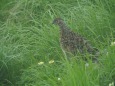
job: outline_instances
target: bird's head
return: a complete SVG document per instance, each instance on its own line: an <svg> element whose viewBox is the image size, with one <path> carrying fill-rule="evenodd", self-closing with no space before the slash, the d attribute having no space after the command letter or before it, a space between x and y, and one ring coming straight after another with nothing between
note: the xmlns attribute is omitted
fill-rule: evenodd
<svg viewBox="0 0 115 86"><path fill-rule="evenodd" d="M58 25L63 24L63 19L59 18L55 18L52 24Z"/></svg>

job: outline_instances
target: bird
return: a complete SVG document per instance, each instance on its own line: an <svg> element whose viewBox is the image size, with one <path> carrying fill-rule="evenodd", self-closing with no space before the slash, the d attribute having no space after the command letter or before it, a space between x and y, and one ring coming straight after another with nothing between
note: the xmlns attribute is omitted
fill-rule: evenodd
<svg viewBox="0 0 115 86"><path fill-rule="evenodd" d="M72 31L65 23L63 19L59 18L55 18L53 21L53 24L59 26L60 30L60 44L64 52L69 53L70 53L75 56L76 55L79 53L83 55L85 55L87 53L91 54L92 55L94 56L90 58L93 60L91 61L97 62L98 60L97 59L99 51L97 48L92 47L88 40L87 40L79 34ZM86 58L85 59L86 61Z"/></svg>

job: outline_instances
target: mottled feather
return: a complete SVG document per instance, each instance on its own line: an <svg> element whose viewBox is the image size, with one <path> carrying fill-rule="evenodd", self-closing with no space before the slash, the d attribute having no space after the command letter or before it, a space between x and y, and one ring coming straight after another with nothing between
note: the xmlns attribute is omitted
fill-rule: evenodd
<svg viewBox="0 0 115 86"><path fill-rule="evenodd" d="M97 54L98 53L98 49L92 47L89 42L77 33L73 32L64 22L61 18L56 18L55 20L54 18L53 24L58 25L60 28L60 43L64 51L72 53L73 55L77 55L77 53L79 53L84 54L88 52L90 54L95 55L94 60L96 56L97 59L96 53Z"/></svg>

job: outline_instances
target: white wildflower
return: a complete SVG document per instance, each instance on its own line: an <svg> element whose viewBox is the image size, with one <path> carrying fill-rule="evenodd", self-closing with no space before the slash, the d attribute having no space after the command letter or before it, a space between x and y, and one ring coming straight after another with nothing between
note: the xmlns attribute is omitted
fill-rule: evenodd
<svg viewBox="0 0 115 86"><path fill-rule="evenodd" d="M108 57L108 52L106 54Z"/></svg>
<svg viewBox="0 0 115 86"><path fill-rule="evenodd" d="M45 63L43 62L39 62L38 65L43 65Z"/></svg>
<svg viewBox="0 0 115 86"><path fill-rule="evenodd" d="M60 79L62 78L58 78L58 81L62 80Z"/></svg>
<svg viewBox="0 0 115 86"><path fill-rule="evenodd" d="M49 63L50 64L54 63L54 60L50 60Z"/></svg>
<svg viewBox="0 0 115 86"><path fill-rule="evenodd" d="M115 46L115 42L111 42L111 46Z"/></svg>
<svg viewBox="0 0 115 86"><path fill-rule="evenodd" d="M108 85L110 86L114 86L114 82L113 82Z"/></svg>
<svg viewBox="0 0 115 86"><path fill-rule="evenodd" d="M90 65L87 63L86 62L85 67L88 67Z"/></svg>

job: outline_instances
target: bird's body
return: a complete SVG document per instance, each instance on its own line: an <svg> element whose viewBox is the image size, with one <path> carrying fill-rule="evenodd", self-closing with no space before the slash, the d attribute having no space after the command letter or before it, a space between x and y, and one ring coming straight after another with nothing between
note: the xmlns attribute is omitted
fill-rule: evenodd
<svg viewBox="0 0 115 86"><path fill-rule="evenodd" d="M68 26L66 26L66 25L63 21L62 19L58 18L57 18L52 22L55 24L59 26L60 28L60 43L64 51L69 52L74 55L78 55L76 54L79 53L83 54L88 53L94 55L98 52L98 50L92 47L88 42L88 41L78 34L73 32L73 30L72 32Z"/></svg>

